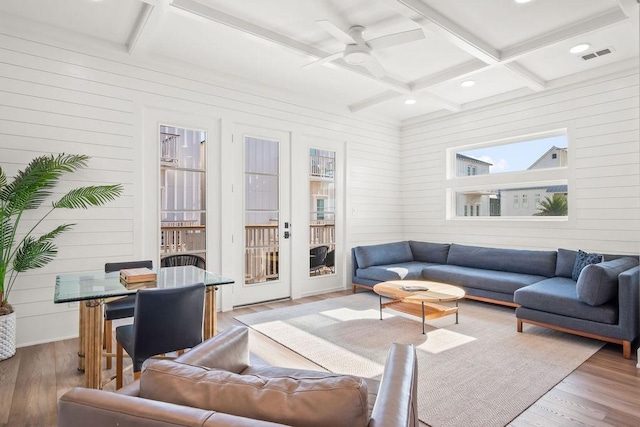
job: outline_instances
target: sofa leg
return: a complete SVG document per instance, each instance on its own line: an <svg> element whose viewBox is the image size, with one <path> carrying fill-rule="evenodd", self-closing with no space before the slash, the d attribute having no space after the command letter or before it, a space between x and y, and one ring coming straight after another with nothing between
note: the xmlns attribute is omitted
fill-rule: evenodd
<svg viewBox="0 0 640 427"><path fill-rule="evenodd" d="M623 358L626 359L631 359L631 342L629 341L624 341L622 342L623 348Z"/></svg>
<svg viewBox="0 0 640 427"><path fill-rule="evenodd" d="M352 293L356 294L354 293L356 293L356 285L354 284L352 284Z"/></svg>
<svg viewBox="0 0 640 427"><path fill-rule="evenodd" d="M518 318L517 321L517 332L522 333L523 331L523 322L522 320Z"/></svg>

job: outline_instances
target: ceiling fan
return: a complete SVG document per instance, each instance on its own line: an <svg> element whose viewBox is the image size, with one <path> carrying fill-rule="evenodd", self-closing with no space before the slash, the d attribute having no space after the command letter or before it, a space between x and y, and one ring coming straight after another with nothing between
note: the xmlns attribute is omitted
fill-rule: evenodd
<svg viewBox="0 0 640 427"><path fill-rule="evenodd" d="M375 56L373 51L392 47L424 38L424 34L422 30L418 29L386 35L370 40L364 40L365 27L358 25L352 26L346 32L328 20L315 21L328 33L345 44L345 49L305 65L303 68L307 68L336 60L341 58L350 65L360 65L364 67L373 75L377 78L381 78L387 74L385 69Z"/></svg>

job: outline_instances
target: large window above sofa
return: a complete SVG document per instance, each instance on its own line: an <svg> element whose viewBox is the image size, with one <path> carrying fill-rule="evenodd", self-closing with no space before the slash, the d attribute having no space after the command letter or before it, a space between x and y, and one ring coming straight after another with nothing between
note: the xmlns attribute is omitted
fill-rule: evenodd
<svg viewBox="0 0 640 427"><path fill-rule="evenodd" d="M447 150L447 178L446 182L447 202L447 219L460 219L481 218L494 219L566 220L569 215L569 156L567 129L554 130L455 147Z"/></svg>

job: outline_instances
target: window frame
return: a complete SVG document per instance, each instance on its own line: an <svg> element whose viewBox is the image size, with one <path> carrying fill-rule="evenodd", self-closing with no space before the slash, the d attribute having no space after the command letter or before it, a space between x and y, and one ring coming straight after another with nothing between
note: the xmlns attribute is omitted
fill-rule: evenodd
<svg viewBox="0 0 640 427"><path fill-rule="evenodd" d="M572 149L571 130L569 126L568 127L522 133L485 141L479 143L475 141L464 143L445 149L446 163L445 189L446 207L445 219L449 221L530 221L575 222L575 197L572 193L574 177L572 166L574 162L574 154ZM488 147L503 145L553 137L565 136L567 146L567 165L538 169L529 169L490 174L456 176L456 155L461 152ZM459 192L487 191L491 189L502 189L552 186L567 185L567 192L568 212L567 216L536 216L532 215L514 216L490 216L490 209L486 216L462 216L457 214L457 201ZM507 202L512 204L516 201L512 199ZM518 207L523 206L518 199ZM531 200L527 200L527 205L531 205Z"/></svg>

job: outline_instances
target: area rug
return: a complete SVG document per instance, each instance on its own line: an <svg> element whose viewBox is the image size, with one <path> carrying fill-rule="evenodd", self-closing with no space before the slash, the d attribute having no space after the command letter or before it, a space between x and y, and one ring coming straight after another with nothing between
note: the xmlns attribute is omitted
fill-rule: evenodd
<svg viewBox="0 0 640 427"><path fill-rule="evenodd" d="M394 342L415 344L418 355L418 409L420 421L432 426L505 426L603 346L601 342L525 324L524 333L516 333L515 309L466 300L460 301L459 324L455 324L455 314L429 322L424 336L418 318L387 309L383 310L383 320L379 320L378 297L368 292L239 316L236 319L332 372L380 379L390 344Z"/></svg>

